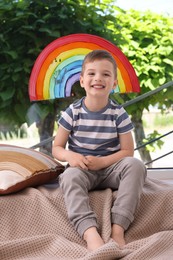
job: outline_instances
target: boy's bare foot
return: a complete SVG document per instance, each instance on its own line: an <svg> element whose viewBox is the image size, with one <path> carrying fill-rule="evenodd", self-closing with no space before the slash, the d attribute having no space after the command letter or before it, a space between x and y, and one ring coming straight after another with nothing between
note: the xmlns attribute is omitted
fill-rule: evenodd
<svg viewBox="0 0 173 260"><path fill-rule="evenodd" d="M114 241L121 247L123 247L126 243L124 237L124 231L123 227L120 226L116 224L113 224L112 227L112 234L111 236Z"/></svg>
<svg viewBox="0 0 173 260"><path fill-rule="evenodd" d="M84 239L87 243L87 248L89 251L93 251L97 249L103 245L104 245L104 242L101 237L97 231L96 227L92 227L88 229L84 232L84 236L83 237Z"/></svg>

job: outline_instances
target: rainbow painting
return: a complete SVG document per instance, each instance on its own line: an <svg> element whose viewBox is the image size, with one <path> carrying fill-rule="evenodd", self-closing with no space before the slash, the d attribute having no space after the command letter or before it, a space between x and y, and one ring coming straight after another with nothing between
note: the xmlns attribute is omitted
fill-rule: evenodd
<svg viewBox="0 0 173 260"><path fill-rule="evenodd" d="M107 40L98 36L89 34L72 34L70 35L61 37L55 40L46 46L37 58L35 63L31 72L29 83L29 97L31 101L49 100L52 99L70 97L72 93L72 87L75 82L79 81L83 61L86 54L96 49L103 49L109 51L113 56L117 64L118 70L118 85L115 91L121 93L140 92L140 87L139 82L133 67L127 58L119 48Z"/></svg>

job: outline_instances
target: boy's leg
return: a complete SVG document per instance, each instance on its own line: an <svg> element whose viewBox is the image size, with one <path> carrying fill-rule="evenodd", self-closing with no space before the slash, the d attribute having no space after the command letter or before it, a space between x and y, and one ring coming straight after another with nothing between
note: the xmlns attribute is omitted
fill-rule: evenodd
<svg viewBox="0 0 173 260"><path fill-rule="evenodd" d="M104 246L104 242L97 230L95 226L88 228L84 233L83 237L87 244L87 247L89 251L92 251L102 246L103 244Z"/></svg>
<svg viewBox="0 0 173 260"><path fill-rule="evenodd" d="M111 215L113 225L112 228L112 238L120 245L125 244L124 235L124 231L127 229L134 218L134 214L140 198L146 175L146 168L144 164L139 160L133 157L126 157L115 164L107 168L105 173L108 177L102 183L100 187L104 188L109 187L114 190L118 190L116 198L114 202L111 210L112 216Z"/></svg>
<svg viewBox="0 0 173 260"><path fill-rule="evenodd" d="M117 170L120 174L120 180L116 199L114 202L112 209L112 223L117 224L121 226L126 230L134 219L134 214L138 205L147 173L145 165L139 160L135 158L131 157L127 157L119 161L116 167L116 172Z"/></svg>
<svg viewBox="0 0 173 260"><path fill-rule="evenodd" d="M88 249L93 250L99 247L104 244L104 243L97 231L97 223L96 216L90 207L89 202L88 191L92 189L92 185L95 181L96 175L90 173L85 171L85 172L78 168L68 167L60 177L60 187L62 188L69 219L72 223L80 235L82 237L86 240Z"/></svg>
<svg viewBox="0 0 173 260"><path fill-rule="evenodd" d="M124 236L124 232L125 232L124 228L118 224L113 224L112 227L112 231L111 236L114 241L117 242L120 247L124 246L126 244Z"/></svg>

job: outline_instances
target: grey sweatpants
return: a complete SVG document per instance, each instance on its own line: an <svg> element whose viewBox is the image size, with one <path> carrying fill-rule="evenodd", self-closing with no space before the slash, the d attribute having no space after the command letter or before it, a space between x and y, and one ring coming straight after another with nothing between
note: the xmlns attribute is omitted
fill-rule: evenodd
<svg viewBox="0 0 173 260"><path fill-rule="evenodd" d="M69 218L73 225L80 235L82 237L85 231L89 228L94 226L98 228L97 223L96 215L91 209L89 202L88 191L96 189L103 189L110 188L113 190L118 190L117 197L113 203L111 211L111 217L112 223L115 223L121 226L126 230L134 218L134 214L140 198L146 175L146 168L143 163L139 160L135 158L131 157L127 157L122 159L116 163L104 169L97 171L91 171L83 170L79 168L72 167L68 167L60 176L60 187L62 188Z"/></svg>

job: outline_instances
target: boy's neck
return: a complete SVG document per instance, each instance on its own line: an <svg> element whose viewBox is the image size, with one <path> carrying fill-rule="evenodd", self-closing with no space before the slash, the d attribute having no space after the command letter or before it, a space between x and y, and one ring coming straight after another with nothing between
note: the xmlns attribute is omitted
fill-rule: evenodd
<svg viewBox="0 0 173 260"><path fill-rule="evenodd" d="M101 110L105 107L107 106L108 102L108 98L106 98L103 100L99 98L97 99L98 98L93 98L93 99L86 96L84 100L85 105L88 110L92 112L96 112Z"/></svg>

